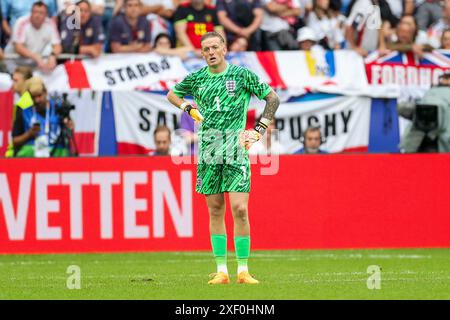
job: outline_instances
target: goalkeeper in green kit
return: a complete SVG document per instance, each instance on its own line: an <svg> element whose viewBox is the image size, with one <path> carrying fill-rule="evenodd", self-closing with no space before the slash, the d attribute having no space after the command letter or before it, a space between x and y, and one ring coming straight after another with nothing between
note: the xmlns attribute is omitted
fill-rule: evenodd
<svg viewBox="0 0 450 320"><path fill-rule="evenodd" d="M224 194L228 193L234 224L234 242L238 266L237 275L237 283L257 284L259 282L249 274L247 264L250 253L250 228L248 216L248 205L251 175L247 149L260 139L271 122L279 105L279 97L267 84L260 81L257 75L245 68L227 63L225 59L226 47L223 37L217 32L209 32L203 35L201 42L201 52L208 66L189 75L168 93L167 98L172 104L186 112L200 124L199 133L199 148L196 191L205 195L210 217L210 231L212 248L218 269L208 284L226 284L230 282L227 266L227 235L225 225L225 199ZM245 130L247 110L252 94L267 102L260 120L252 130ZM195 108L182 98L192 95L199 109Z"/></svg>

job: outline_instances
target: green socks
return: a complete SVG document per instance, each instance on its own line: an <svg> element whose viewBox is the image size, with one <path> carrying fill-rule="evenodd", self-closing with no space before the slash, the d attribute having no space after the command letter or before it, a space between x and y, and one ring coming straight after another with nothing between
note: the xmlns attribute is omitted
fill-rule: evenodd
<svg viewBox="0 0 450 320"><path fill-rule="evenodd" d="M250 253L250 236L235 236L234 238L236 255L238 266L238 274L244 271L248 272L248 265L247 267L248 260Z"/></svg>
<svg viewBox="0 0 450 320"><path fill-rule="evenodd" d="M227 265L227 236L223 234L214 234L216 235L211 235L211 243L217 267L217 272L222 272L226 274L228 274Z"/></svg>
<svg viewBox="0 0 450 320"><path fill-rule="evenodd" d="M211 243L214 257L216 262L217 268L217 272L223 272L228 274L227 265L227 236L223 234L212 234L211 237ZM238 266L238 274L244 271L248 272L248 260L250 253L250 236L235 236L234 240L236 255Z"/></svg>

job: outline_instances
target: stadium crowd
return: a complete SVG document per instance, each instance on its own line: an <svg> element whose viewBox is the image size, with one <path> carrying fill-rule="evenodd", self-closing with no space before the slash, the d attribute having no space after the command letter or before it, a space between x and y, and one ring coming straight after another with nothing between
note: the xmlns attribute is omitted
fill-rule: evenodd
<svg viewBox="0 0 450 320"><path fill-rule="evenodd" d="M412 52L419 56L436 48L450 49L450 0L192 0L188 1L174 0L2 0L0 10L0 71L9 71L13 77L14 89L19 96L23 95L25 86L23 82L31 77L31 70L16 68L16 64L24 64L44 72L51 72L61 61L74 58L96 58L103 54L155 52L161 54L178 56L182 59L200 56L200 39L205 32L216 31L223 35L230 51L319 50L350 49L365 57L370 51L378 50L380 55L388 55L391 51ZM319 148L323 141L318 128L309 128L302 137L304 147L295 153L327 153ZM155 154L167 154L170 144L167 135L168 128L159 128L154 137L156 145L162 146ZM18 125L14 129L15 136L21 136L20 144L29 143L40 128L25 128ZM282 153L279 146L272 144L272 138L254 150L272 149L274 153ZM34 90L36 95L46 94L45 85L35 81L29 84ZM5 67L4 61L15 61L14 70ZM189 138L195 141L196 137L193 133ZM32 116L19 114L18 117Z"/></svg>
<svg viewBox="0 0 450 320"><path fill-rule="evenodd" d="M61 54L73 54L96 58L103 53L130 53L155 51L159 53L178 55L183 58L199 55L200 39L205 32L216 30L226 37L230 51L292 50L331 49L351 49L366 57L369 51L378 49L384 55L391 50L402 51L412 51L419 55L434 48L450 49L450 0L232 0L193 0L189 1L173 0L26 0L19 1L3 0L1 6L1 40L0 59L10 56L30 59L43 72L54 69Z"/></svg>

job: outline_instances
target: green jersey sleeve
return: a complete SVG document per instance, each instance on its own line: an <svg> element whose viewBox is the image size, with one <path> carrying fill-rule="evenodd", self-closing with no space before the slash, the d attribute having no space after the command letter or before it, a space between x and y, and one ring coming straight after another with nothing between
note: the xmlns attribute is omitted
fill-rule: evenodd
<svg viewBox="0 0 450 320"><path fill-rule="evenodd" d="M186 96L191 95L192 97L193 93L193 85L194 83L193 78L193 74L191 74L186 77L180 82L174 86L173 91L178 97L183 98Z"/></svg>
<svg viewBox="0 0 450 320"><path fill-rule="evenodd" d="M245 88L260 99L264 99L271 91L272 90L270 86L266 83L262 82L257 75L253 72L249 70L246 70L245 81Z"/></svg>

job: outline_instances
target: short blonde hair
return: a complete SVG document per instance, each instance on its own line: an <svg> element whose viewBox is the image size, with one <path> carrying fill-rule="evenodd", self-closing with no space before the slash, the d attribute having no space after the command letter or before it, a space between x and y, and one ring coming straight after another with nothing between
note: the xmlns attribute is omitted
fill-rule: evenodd
<svg viewBox="0 0 450 320"><path fill-rule="evenodd" d="M42 79L38 77L32 77L25 82L25 89L33 96L42 94L47 92L46 88Z"/></svg>
<svg viewBox="0 0 450 320"><path fill-rule="evenodd" d="M225 40L221 34L215 31L211 31L204 34L201 38L201 42L202 42L207 39L217 37L215 38L219 38L221 43L225 44L226 43Z"/></svg>

